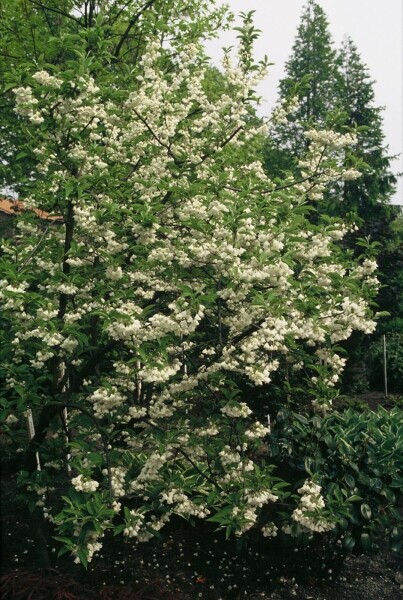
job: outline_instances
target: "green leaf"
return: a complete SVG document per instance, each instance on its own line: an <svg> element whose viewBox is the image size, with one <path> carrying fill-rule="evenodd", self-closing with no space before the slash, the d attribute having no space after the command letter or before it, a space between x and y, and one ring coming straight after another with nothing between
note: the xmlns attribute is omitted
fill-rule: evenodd
<svg viewBox="0 0 403 600"><path fill-rule="evenodd" d="M94 452L90 452L87 456L88 460L95 465L98 466L102 465L104 461L105 460L103 455L99 453Z"/></svg>
<svg viewBox="0 0 403 600"><path fill-rule="evenodd" d="M227 506L216 513L212 516L207 519L207 521L216 522L220 523L221 522L226 521L225 517L227 517L232 513L233 507L229 506Z"/></svg>
<svg viewBox="0 0 403 600"><path fill-rule="evenodd" d="M308 425L309 423L308 419L304 416L296 413L294 416L298 421L304 425Z"/></svg>
<svg viewBox="0 0 403 600"><path fill-rule="evenodd" d="M68 547L64 546L58 551L57 556L58 558L70 551L70 549Z"/></svg>
<svg viewBox="0 0 403 600"><path fill-rule="evenodd" d="M361 545L366 552L372 548L372 541L370 535L367 533L362 533L360 539Z"/></svg>
<svg viewBox="0 0 403 600"><path fill-rule="evenodd" d="M342 545L345 549L351 551L354 547L356 542L355 541L353 537L349 535L346 535L343 540Z"/></svg>
<svg viewBox="0 0 403 600"><path fill-rule="evenodd" d="M80 547L77 551L77 555L85 569L87 569L88 565L88 558L87 554L85 550L81 548Z"/></svg>
<svg viewBox="0 0 403 600"><path fill-rule="evenodd" d="M59 536L53 536L53 539L59 541L64 544L70 548L74 546L74 543L72 539L70 538Z"/></svg>
<svg viewBox="0 0 403 600"><path fill-rule="evenodd" d="M361 513L365 519L370 520L372 516L372 511L369 505L365 503L363 503L360 508L361 512Z"/></svg>
<svg viewBox="0 0 403 600"><path fill-rule="evenodd" d="M123 531L126 527L125 523L120 525L116 526L113 531L113 535L115 536L118 535L123 532Z"/></svg>
<svg viewBox="0 0 403 600"><path fill-rule="evenodd" d="M355 480L353 476L349 474L344 475L344 479L348 486L352 489L354 489L356 485L356 484Z"/></svg>

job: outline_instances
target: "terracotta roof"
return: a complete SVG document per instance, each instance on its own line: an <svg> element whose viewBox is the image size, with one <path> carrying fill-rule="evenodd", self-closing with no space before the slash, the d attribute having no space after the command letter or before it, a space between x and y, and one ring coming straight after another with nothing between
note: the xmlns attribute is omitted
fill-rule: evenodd
<svg viewBox="0 0 403 600"><path fill-rule="evenodd" d="M0 212L13 216L21 212L25 209L24 203L22 201L2 198L0 198ZM52 215L44 211L39 210L34 208L33 211L38 217L44 220L51 221L63 221L62 217L57 215Z"/></svg>

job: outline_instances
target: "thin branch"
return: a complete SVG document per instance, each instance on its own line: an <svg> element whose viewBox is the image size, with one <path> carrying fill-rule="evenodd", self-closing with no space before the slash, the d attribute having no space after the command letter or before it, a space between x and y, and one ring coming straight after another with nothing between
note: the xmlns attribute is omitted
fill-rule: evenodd
<svg viewBox="0 0 403 600"><path fill-rule="evenodd" d="M319 173L319 168L324 156L325 151L327 146L325 146L322 152L317 165L316 166L314 173L305 177L287 184L268 189L261 190L257 189L256 192L260 194L273 193L287 189L308 181L311 181L315 179ZM243 189L232 186L224 186L224 190L225 189L236 192L241 192ZM305 192L309 193L314 186L314 184Z"/></svg>
<svg viewBox="0 0 403 600"><path fill-rule="evenodd" d="M83 381L90 375L92 374L95 368L98 364L101 358L102 358L117 345L117 341L111 341L104 346L100 348L90 357L82 368L74 378L70 377L70 381L69 392L74 393L78 391L81 386ZM66 384L69 377L66 372L64 377L59 381L59 386L62 390Z"/></svg>
<svg viewBox="0 0 403 600"><path fill-rule="evenodd" d="M70 200L68 204L66 217L65 222L66 228L64 249L63 256L63 273L67 276L70 272L70 265L67 261L73 238L74 228L75 223L74 220L74 210L72 201ZM62 293L60 297L58 317L59 319L63 319L67 306L68 297L66 293Z"/></svg>
<svg viewBox="0 0 403 600"><path fill-rule="evenodd" d="M104 429L99 423L97 418L89 411L80 405L75 403L67 403L61 408L72 408L78 410L83 414L84 414L91 419L101 436L107 469L109 489L112 493L112 473L109 453L108 446L109 441Z"/></svg>
<svg viewBox="0 0 403 600"><path fill-rule="evenodd" d="M38 57L38 56L35 38L35 35L31 20L29 20L28 13L28 8L26 2L24 4L24 9L26 18L29 23L30 32L33 45L33 49L35 58L36 61Z"/></svg>
<svg viewBox="0 0 403 600"><path fill-rule="evenodd" d="M39 240L37 244L32 251L28 256L22 263L21 265L17 267L17 271L21 271L29 262L39 248L43 241L49 231L51 225L57 222L57 219L53 221L47 226Z"/></svg>
<svg viewBox="0 0 403 600"><path fill-rule="evenodd" d="M95 12L95 0L90 0L89 7L88 26L90 28L92 27L92 23Z"/></svg>
<svg viewBox="0 0 403 600"><path fill-rule="evenodd" d="M55 34L52 25L46 10L43 10L44 15L49 29L53 37Z"/></svg>
<svg viewBox="0 0 403 600"><path fill-rule="evenodd" d="M177 166L181 163L178 163L177 159L173 153L169 144L166 144L160 140L153 130L149 125L145 119L135 110L133 111L136 115L145 126L150 133L153 137L160 145L166 149L170 157L171 157Z"/></svg>
<svg viewBox="0 0 403 600"><path fill-rule="evenodd" d="M84 26L79 19L78 19L72 15L62 10L52 7L47 6L36 0L28 0L28 2L45 10L47 10L66 17L72 20L82 27L84 27Z"/></svg>
<svg viewBox="0 0 403 600"><path fill-rule="evenodd" d="M140 18L145 10L151 7L157 0L150 0L145 3L139 11L134 16L130 21L127 27L115 49L114 54L115 59L118 58L123 45L127 38L130 32L136 23Z"/></svg>
<svg viewBox="0 0 403 600"><path fill-rule="evenodd" d="M116 16L111 20L111 26L113 26L119 18L121 15L126 9L133 1L134 0L128 0L130 1L126 2L118 12Z"/></svg>
<svg viewBox="0 0 403 600"><path fill-rule="evenodd" d="M20 57L3 52L0 52L0 56L4 56L4 57L13 59L18 60L20 59Z"/></svg>
<svg viewBox="0 0 403 600"><path fill-rule="evenodd" d="M190 457L182 448L177 448L178 452L180 452L184 457L193 467L201 476L209 482L213 484L218 490L222 490L222 488L215 479L211 477L201 470L197 465Z"/></svg>
<svg viewBox="0 0 403 600"><path fill-rule="evenodd" d="M194 166L200 166L205 160L213 155L218 149L218 148L221 149L225 147L243 128L243 126L239 126L226 140L219 145L217 149L215 148L211 153L205 154L201 157L201 160Z"/></svg>
<svg viewBox="0 0 403 600"><path fill-rule="evenodd" d="M217 481L210 477L197 466L197 465L183 449L178 447L174 449L183 455L185 459L189 462L200 475L215 486L220 490L222 490L221 486L219 485ZM165 431L153 422L146 419L140 419L145 423L150 426L160 431Z"/></svg>

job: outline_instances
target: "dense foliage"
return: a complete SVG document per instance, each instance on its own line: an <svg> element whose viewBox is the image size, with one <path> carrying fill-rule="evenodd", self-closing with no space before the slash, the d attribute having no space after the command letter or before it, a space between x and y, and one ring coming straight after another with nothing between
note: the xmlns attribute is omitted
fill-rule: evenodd
<svg viewBox="0 0 403 600"><path fill-rule="evenodd" d="M328 535L334 536L333 545L341 551L350 550L366 551L376 549L380 536L387 538L395 551L401 551L403 536L401 517L399 507L403 492L403 412L398 406L389 411L381 407L376 413L367 409L359 411L351 409L336 411L324 417L292 413L283 409L278 413L276 430L270 440L271 456L281 465L292 466L302 477L304 473L321 473L321 479L327 504L333 507L339 518L336 528Z"/></svg>

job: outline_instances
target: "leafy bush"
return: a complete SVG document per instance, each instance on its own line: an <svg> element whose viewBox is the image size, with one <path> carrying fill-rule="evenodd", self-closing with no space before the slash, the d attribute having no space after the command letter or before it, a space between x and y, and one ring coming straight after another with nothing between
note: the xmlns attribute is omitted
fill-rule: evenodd
<svg viewBox="0 0 403 600"><path fill-rule="evenodd" d="M344 550L365 551L375 550L380 535L384 534L394 551L401 550L403 533L401 513L399 509L403 491L403 412L398 406L389 411L381 407L375 412L368 410L359 413L350 408L324 417L303 415L282 410L278 415L277 426L270 442L271 455L277 458L279 464L285 469L307 474L314 478L319 476L326 504L337 520L337 527L332 533L335 542Z"/></svg>

